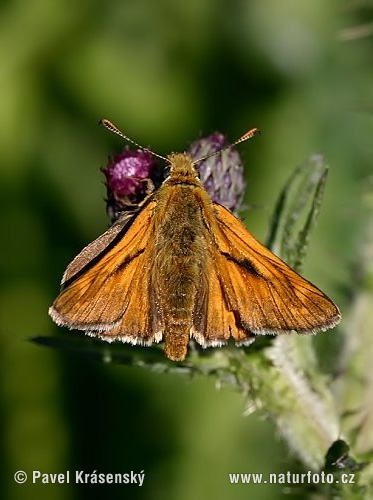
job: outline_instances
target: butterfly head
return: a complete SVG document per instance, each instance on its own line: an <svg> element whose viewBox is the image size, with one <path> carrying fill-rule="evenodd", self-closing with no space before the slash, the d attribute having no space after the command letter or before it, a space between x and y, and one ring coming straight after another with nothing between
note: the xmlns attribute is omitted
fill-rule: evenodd
<svg viewBox="0 0 373 500"><path fill-rule="evenodd" d="M196 169L192 159L188 154L184 153L174 153L168 156L168 160L170 164L170 176L174 179L178 179L181 183L189 180L194 180L198 178L198 173Z"/></svg>

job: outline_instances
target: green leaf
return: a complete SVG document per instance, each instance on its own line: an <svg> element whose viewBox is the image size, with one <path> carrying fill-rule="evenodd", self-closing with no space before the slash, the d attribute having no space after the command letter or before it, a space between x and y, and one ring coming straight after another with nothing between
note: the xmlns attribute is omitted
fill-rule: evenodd
<svg viewBox="0 0 373 500"><path fill-rule="evenodd" d="M279 195L271 221L269 235L267 239L267 246L296 270L300 270L306 254L311 232L316 223L323 199L324 189L327 177L328 168L322 155L314 154L301 164L295 168Z"/></svg>

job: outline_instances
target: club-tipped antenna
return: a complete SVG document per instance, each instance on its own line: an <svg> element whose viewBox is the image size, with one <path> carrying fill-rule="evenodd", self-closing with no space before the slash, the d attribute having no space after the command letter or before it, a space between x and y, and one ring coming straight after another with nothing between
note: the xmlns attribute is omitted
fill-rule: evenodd
<svg viewBox="0 0 373 500"><path fill-rule="evenodd" d="M255 128L251 129L243 135L237 140L234 143L227 145L220 149L215 152L206 155L194 161L193 164L195 165L198 163L223 152L228 149L237 145L240 143L252 138L253 137L260 134L260 130L258 128Z"/></svg>
<svg viewBox="0 0 373 500"><path fill-rule="evenodd" d="M140 145L133 140L128 137L110 121L106 119L102 119L98 124L102 125L109 130L114 133L121 137L127 141L133 144L144 151L146 151L155 156L169 163L169 159L152 151L149 149Z"/></svg>

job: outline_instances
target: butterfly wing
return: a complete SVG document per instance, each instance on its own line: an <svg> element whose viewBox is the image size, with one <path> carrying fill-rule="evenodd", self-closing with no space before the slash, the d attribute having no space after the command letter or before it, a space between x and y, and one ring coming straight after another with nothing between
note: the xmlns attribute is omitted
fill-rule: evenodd
<svg viewBox="0 0 373 500"><path fill-rule="evenodd" d="M107 339L119 337L123 340L133 341L133 343L150 341L154 337L152 328L159 329L159 325L154 325L155 319L149 320L152 310L149 280L150 270L148 266L151 249L151 236L154 230L153 213L156 202L151 200L130 222L129 226L125 224L123 230L115 226L81 252L68 267L63 280L63 289L50 309L50 315L57 324L73 329L82 329ZM91 261L88 255L95 256ZM106 249L101 248L107 243Z"/></svg>
<svg viewBox="0 0 373 500"><path fill-rule="evenodd" d="M206 276L209 279L201 280L199 288L196 295L197 299L193 319L192 337L203 347L209 347L220 346L226 343L232 336L236 343L248 345L253 342L254 336L251 332L244 329L237 321L234 313L226 297L221 278L218 273L219 268L225 264L222 262L218 263L220 256L217 254L209 256L206 266Z"/></svg>
<svg viewBox="0 0 373 500"><path fill-rule="evenodd" d="M61 286L65 288L89 267L91 267L93 263L98 261L107 251L109 247L113 245L126 232L136 216L138 212L127 212L120 217L105 233L84 248L73 260L66 269L61 282Z"/></svg>
<svg viewBox="0 0 373 500"><path fill-rule="evenodd" d="M196 311L193 337L203 346L224 344L231 335L237 343L248 344L253 340L254 334L279 334L295 330L301 334L313 333L333 327L340 321L340 313L334 303L320 290L293 270L255 239L238 219L226 209L218 204L213 204L215 221L209 233L213 241L211 245L212 250L209 261L209 282L207 287L202 286Z"/></svg>

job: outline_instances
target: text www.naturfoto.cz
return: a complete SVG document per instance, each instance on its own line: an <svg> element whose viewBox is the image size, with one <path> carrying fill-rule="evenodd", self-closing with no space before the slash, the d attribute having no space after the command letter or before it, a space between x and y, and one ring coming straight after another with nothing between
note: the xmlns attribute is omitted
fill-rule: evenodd
<svg viewBox="0 0 373 500"><path fill-rule="evenodd" d="M270 474L268 479L264 479L263 474L245 473L236 473L238 474L230 473L229 476L229 480L231 484L248 484L246 483L259 484L316 484L320 483L325 484L339 483L348 484L354 484L355 480L355 474L349 473L350 474L345 473L340 475L339 477L335 477L332 473L326 473L323 471L319 473L314 473L310 471L306 473L292 473L288 470L286 473Z"/></svg>

